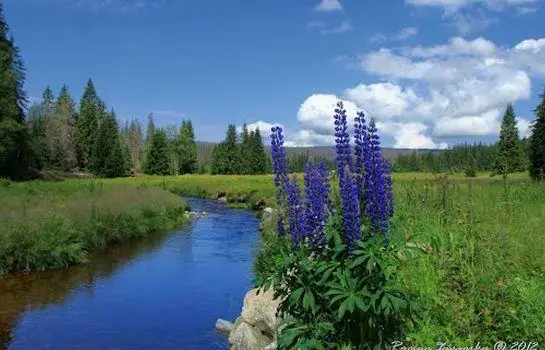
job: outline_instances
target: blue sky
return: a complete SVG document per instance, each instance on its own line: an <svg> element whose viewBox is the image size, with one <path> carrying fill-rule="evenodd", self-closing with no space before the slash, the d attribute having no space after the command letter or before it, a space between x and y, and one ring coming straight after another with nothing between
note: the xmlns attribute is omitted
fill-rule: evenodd
<svg viewBox="0 0 545 350"><path fill-rule="evenodd" d="M545 0L165 0L4 0L6 17L27 66L26 90L31 98L39 98L47 83L57 90L66 82L77 101L88 78L92 78L101 97L124 119L137 117L144 121L152 111L158 125L179 124L183 118L192 118L199 140L216 141L223 139L227 123L259 125L263 129L277 123L286 127L288 145L330 144L332 140L332 109L336 99L343 99L350 114L361 108L377 120L385 145L400 147L442 147L465 141L493 141L497 136L502 110L507 102L513 102L520 121L521 134L526 134L541 92L545 85Z"/></svg>

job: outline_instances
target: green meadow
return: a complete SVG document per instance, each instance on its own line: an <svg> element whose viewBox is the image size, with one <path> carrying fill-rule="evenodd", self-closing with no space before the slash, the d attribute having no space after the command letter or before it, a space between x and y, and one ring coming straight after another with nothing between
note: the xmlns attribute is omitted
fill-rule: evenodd
<svg viewBox="0 0 545 350"><path fill-rule="evenodd" d="M417 173L394 174L396 209L393 234L405 238L415 253L404 257L400 272L400 283L418 297L421 311L406 337L415 343L432 346L439 338L458 344L482 342L529 340L545 340L545 300L542 295L545 287L545 184L533 184L525 174L514 174L505 179L481 174L473 179L456 174L440 175ZM136 238L160 230L165 230L183 224L186 207L180 196L211 198L226 197L231 205L253 208L259 201L274 207L273 176L197 175L142 177L119 179L73 179L56 182L31 181L22 183L3 181L0 190L0 273L59 268L86 262L91 254L119 241Z"/></svg>

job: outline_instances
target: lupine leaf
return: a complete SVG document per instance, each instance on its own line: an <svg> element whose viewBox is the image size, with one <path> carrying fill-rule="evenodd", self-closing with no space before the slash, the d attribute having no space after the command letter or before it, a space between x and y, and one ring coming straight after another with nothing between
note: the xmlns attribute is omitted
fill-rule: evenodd
<svg viewBox="0 0 545 350"><path fill-rule="evenodd" d="M290 302L294 303L292 304L297 304L299 300L300 299L303 292L304 292L304 288L301 287L292 292L290 296Z"/></svg>
<svg viewBox="0 0 545 350"><path fill-rule="evenodd" d="M303 298L303 306L305 309L309 309L314 310L315 308L315 301L313 293L310 291L306 291Z"/></svg>

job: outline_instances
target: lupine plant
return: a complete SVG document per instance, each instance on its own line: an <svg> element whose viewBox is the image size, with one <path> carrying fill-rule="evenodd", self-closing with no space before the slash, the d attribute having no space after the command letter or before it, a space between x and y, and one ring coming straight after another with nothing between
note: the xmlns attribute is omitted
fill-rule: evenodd
<svg viewBox="0 0 545 350"><path fill-rule="evenodd" d="M409 298L404 291L396 287L395 271L399 263L399 245L389 238L392 232L391 217L395 214L390 164L381 153L379 135L373 120L367 125L364 113L360 112L354 117L354 151L348 131L348 118L342 102L338 102L333 114L337 159L336 175L340 197L339 206L332 205L329 174L324 164L307 163L304 176L304 192L300 189L296 177L290 178L287 172L282 130L279 126L272 128L271 142L277 200L280 210L277 239L280 244L262 255L271 258L270 276L258 278L258 284L266 289L273 287L276 297L281 298L278 314L285 320L278 338L278 348L283 349L337 349L343 346L347 349L390 348L392 340L401 339L404 324L411 319L413 308Z"/></svg>

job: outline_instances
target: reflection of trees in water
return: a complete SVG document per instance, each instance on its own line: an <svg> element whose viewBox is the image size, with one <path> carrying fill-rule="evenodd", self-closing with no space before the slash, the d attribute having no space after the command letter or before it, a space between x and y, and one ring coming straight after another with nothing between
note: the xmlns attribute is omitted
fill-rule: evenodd
<svg viewBox="0 0 545 350"><path fill-rule="evenodd" d="M40 310L45 308L51 304L62 303L78 288L83 288L92 294L94 284L98 280L109 277L126 264L141 254L159 248L162 244L167 234L157 233L144 238L112 246L105 251L95 255L87 264L71 268L0 277L0 349L7 346L11 339L11 331L17 324L23 311L36 309Z"/></svg>

